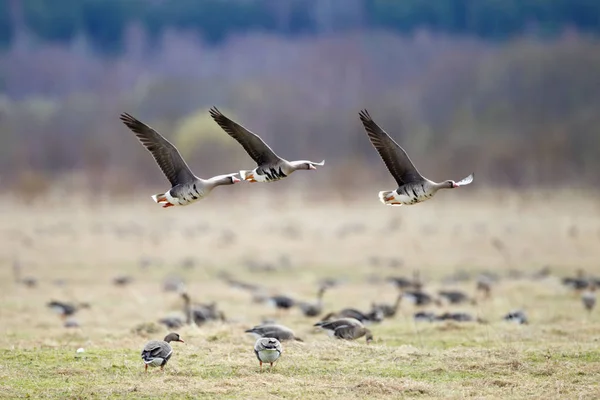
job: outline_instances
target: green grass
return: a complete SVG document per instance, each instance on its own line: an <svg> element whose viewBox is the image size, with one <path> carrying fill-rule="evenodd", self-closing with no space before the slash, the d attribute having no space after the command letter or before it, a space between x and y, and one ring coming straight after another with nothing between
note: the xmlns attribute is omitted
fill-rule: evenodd
<svg viewBox="0 0 600 400"><path fill-rule="evenodd" d="M209 203L167 213L152 206L113 205L91 209L52 208L47 205L31 208L1 207L0 269L0 398L71 399L108 398L306 399L489 398L563 398L594 399L600 397L600 316L584 312L578 296L565 289L558 279L580 265L593 274L598 272L600 219L596 199L565 209L560 199L483 201L466 204L448 198L400 211L372 204L361 208L294 204L274 210L258 213ZM442 278L460 268L474 275L485 268L503 276L488 300L479 299L478 305L427 307L427 311L467 311L489 323L415 323L411 316L417 309L404 303L395 318L370 326L376 341L367 346L363 338L354 342L334 341L312 327L317 318L304 318L297 310L278 316L268 306L251 303L249 293L232 289L216 277L225 270L237 277L301 299L313 300L318 278L343 276L347 282L325 294L325 312L350 307L367 310L372 301L391 303L397 294L390 284L368 282L368 276L411 275L414 267L420 269L430 294L442 287ZM230 322L178 329L186 344L174 343L174 354L163 374L156 368L146 374L139 354L146 340L164 337L167 332L162 326L152 334L134 329L182 308L178 294L162 292L161 279L174 273L185 276L189 293L199 302L217 301ZM283 343L284 353L272 371L261 372L252 350L254 341L243 332L268 316L295 330L305 343ZM81 328L68 330L44 305L51 299L89 302L92 307L77 314ZM294 266L274 272L252 272L243 267L243 259L275 260L284 253L290 256ZM13 282L12 254L22 260L25 274L39 278L39 286L30 290ZM511 309L524 307L531 324L520 326L500 320ZM371 255L402 258L406 264L398 269L367 264ZM125 289L113 286L110 279L119 274L131 274L136 281ZM364 232L341 238L338 234L348 222L364 224ZM141 256L160 257L163 264L143 271L137 265ZM541 281L528 278L532 272L551 262L553 275ZM214 227L193 239L177 232L204 224ZM281 235L290 220L297 221L301 239ZM115 227L139 224L138 235L115 235ZM184 270L178 264L181 258L192 256L199 260L196 269ZM490 243L493 238L502 238L510 263ZM78 235L67 235L52 231L53 226L69 225ZM392 214L403 221L394 232L385 231ZM235 242L227 244L219 240L226 229L236 233ZM472 280L451 285L474 295ZM509 269L521 269L525 277L517 280L505 278ZM176 226L178 231L168 235L162 233L165 226ZM575 223L580 235L573 239L568 232ZM53 284L55 279L67 279L65 287ZM255 246L257 238L273 247ZM78 357L76 350L82 346L86 351ZM30 236L33 246L20 240ZM436 231L428 228L440 221Z"/></svg>

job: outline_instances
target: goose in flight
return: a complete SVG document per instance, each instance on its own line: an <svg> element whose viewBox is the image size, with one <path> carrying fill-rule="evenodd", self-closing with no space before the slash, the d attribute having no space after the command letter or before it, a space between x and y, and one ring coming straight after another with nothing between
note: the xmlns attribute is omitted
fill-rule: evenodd
<svg viewBox="0 0 600 400"><path fill-rule="evenodd" d="M242 179L250 182L273 182L287 177L296 170L316 170L316 166L324 166L324 160L319 163L306 160L292 161L288 161L280 157L257 135L223 115L215 106L209 110L210 115L223 130L242 145L251 158L257 163L258 167L251 171L245 170L240 171L240 175Z"/></svg>
<svg viewBox="0 0 600 400"><path fill-rule="evenodd" d="M396 143L387 133L374 122L367 110L362 110L359 115L370 141L379 154L389 171L395 179L398 185L396 190L378 192L381 203L392 206L412 205L430 199L441 189L449 189L456 188L473 183L474 173L457 182L449 179L438 184L422 176L418 171L403 148Z"/></svg>
<svg viewBox="0 0 600 400"><path fill-rule="evenodd" d="M159 167L170 182L172 186L167 192L151 196L156 203L162 204L163 208L188 205L207 196L216 186L229 185L241 181L236 177L237 173L216 176L208 179L203 179L194 175L175 146L155 130L127 113L123 113L120 117L121 121L135 134L140 141L153 156Z"/></svg>

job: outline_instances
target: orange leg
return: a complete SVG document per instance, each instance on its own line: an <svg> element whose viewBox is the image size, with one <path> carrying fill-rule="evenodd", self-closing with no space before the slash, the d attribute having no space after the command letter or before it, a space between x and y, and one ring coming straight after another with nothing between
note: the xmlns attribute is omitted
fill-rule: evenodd
<svg viewBox="0 0 600 400"><path fill-rule="evenodd" d="M145 364L145 371L147 374L148 370L148 364Z"/></svg>
<svg viewBox="0 0 600 400"><path fill-rule="evenodd" d="M170 203L166 203L162 205L163 208L167 208L175 205L172 204Z"/></svg>
<svg viewBox="0 0 600 400"><path fill-rule="evenodd" d="M262 372L262 365L263 365L262 361L258 361L260 362L260 372Z"/></svg>
<svg viewBox="0 0 600 400"><path fill-rule="evenodd" d="M161 366L161 371L164 372L164 365Z"/></svg>

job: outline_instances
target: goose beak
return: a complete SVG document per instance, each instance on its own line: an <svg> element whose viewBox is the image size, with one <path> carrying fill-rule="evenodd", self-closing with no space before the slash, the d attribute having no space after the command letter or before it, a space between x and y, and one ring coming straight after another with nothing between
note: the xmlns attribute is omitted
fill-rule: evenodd
<svg viewBox="0 0 600 400"><path fill-rule="evenodd" d="M232 182L235 183L241 182L242 181L234 176L232 176Z"/></svg>
<svg viewBox="0 0 600 400"><path fill-rule="evenodd" d="M315 170L317 169L313 164L309 164L309 170Z"/></svg>
<svg viewBox="0 0 600 400"><path fill-rule="evenodd" d="M178 342L185 343L183 339L179 339Z"/></svg>

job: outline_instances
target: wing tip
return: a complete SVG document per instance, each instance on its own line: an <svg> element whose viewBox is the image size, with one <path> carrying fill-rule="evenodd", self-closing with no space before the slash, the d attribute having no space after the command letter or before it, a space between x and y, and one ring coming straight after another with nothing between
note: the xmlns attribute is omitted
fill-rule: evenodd
<svg viewBox="0 0 600 400"><path fill-rule="evenodd" d="M367 109L363 109L359 112L359 116L361 120L361 121L365 122L372 121L372 119Z"/></svg>

